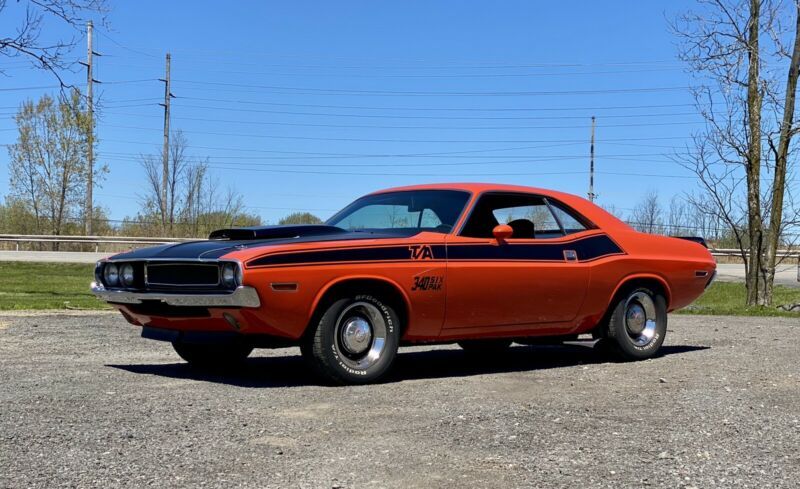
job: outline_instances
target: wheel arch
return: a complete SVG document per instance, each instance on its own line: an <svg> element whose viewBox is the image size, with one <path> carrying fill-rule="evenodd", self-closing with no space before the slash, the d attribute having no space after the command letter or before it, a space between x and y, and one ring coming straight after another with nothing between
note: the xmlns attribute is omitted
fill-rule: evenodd
<svg viewBox="0 0 800 489"><path fill-rule="evenodd" d="M657 291L662 293L665 299L668 311L671 300L671 290L666 280L659 275L646 273L639 273L626 276L619 282L610 297L607 305L607 309L613 307L621 294L635 286L649 287Z"/></svg>
<svg viewBox="0 0 800 489"><path fill-rule="evenodd" d="M392 305L400 318L401 330L401 336L407 330L408 322L411 312L410 299L397 282L385 277L373 275L358 275L338 278L327 283L319 290L310 308L308 315L308 321L304 334L309 330L309 326L319 315L326 305L335 299L353 291L369 292L378 295Z"/></svg>
<svg viewBox="0 0 800 489"><path fill-rule="evenodd" d="M604 337L603 331L607 324L620 297L629 290L634 287L647 287L662 293L666 302L667 310L669 310L671 291L666 280L658 275L645 273L630 274L621 279L608 299L605 310L600 320L592 329L592 334L600 334L600 337Z"/></svg>

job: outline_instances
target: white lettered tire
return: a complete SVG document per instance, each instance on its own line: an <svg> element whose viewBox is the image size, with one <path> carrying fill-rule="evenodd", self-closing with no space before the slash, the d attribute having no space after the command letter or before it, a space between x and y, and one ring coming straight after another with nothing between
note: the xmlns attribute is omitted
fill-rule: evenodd
<svg viewBox="0 0 800 489"><path fill-rule="evenodd" d="M656 355L664 341L667 329L667 322L666 301L664 296L644 287L635 287L620 296L609 319L607 330L607 336L616 351L625 360L636 360L650 358Z"/></svg>
<svg viewBox="0 0 800 489"><path fill-rule="evenodd" d="M379 297L368 294L353 294L333 301L326 306L301 345L301 350L305 359L319 375L328 381L338 384L363 384L376 381L388 371L396 356L399 344L400 328L399 318L394 309Z"/></svg>

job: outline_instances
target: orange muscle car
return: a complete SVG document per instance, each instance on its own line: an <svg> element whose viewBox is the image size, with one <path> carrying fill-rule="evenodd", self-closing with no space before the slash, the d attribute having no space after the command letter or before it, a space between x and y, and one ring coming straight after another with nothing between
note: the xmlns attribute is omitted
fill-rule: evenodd
<svg viewBox="0 0 800 489"><path fill-rule="evenodd" d="M297 225L226 229L213 232L208 240L166 245L125 252L98 262L92 292L118 309L131 324L142 326L142 337L170 341L180 356L195 366L221 366L244 360L253 348L299 345L305 358L327 380L338 383L366 383L379 378L389 369L400 345L457 342L470 354L498 353L515 341L522 343L571 340L590 333L627 360L655 356L665 338L668 311L684 307L700 296L715 276L715 262L701 239L664 237L639 233L599 207L574 195L530 187L484 184L436 184L389 189L361 197L321 225Z"/></svg>

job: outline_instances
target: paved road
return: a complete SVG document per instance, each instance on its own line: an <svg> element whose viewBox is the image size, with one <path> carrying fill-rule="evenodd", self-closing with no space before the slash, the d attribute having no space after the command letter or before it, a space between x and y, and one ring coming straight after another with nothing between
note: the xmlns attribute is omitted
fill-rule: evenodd
<svg viewBox="0 0 800 489"><path fill-rule="evenodd" d="M102 253L84 252L65 252L43 251L0 251L0 261L46 262L77 263L94 263L98 260L113 254L106 252Z"/></svg>
<svg viewBox="0 0 800 489"><path fill-rule="evenodd" d="M744 282L745 278L745 272L744 265L740 264L717 264L717 280L729 282ZM798 282L797 267L796 263L787 265L781 265L777 267L775 277L775 283L777 284L795 287L800 287L800 282Z"/></svg>
<svg viewBox="0 0 800 489"><path fill-rule="evenodd" d="M307 373L295 348L260 352L240 370L226 375L197 373L181 363L168 344L145 341L115 313L79 316L0 316L0 487L303 487L323 488L342 487L668 487L796 487L800 474L800 341L800 320L672 316L663 357L639 363L614 363L587 346L515 347L501 360L471 363L455 346L404 349L388 383L357 387L320 387Z"/></svg>

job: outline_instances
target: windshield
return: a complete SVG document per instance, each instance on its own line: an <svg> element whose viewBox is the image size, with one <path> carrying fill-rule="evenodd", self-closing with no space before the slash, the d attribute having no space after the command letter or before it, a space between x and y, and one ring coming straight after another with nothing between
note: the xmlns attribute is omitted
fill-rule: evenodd
<svg viewBox="0 0 800 489"><path fill-rule="evenodd" d="M427 231L445 233L450 232L461 214L470 194L462 191L440 190L420 190L383 193L362 197L346 207L328 220L326 224L353 231L398 230Z"/></svg>

